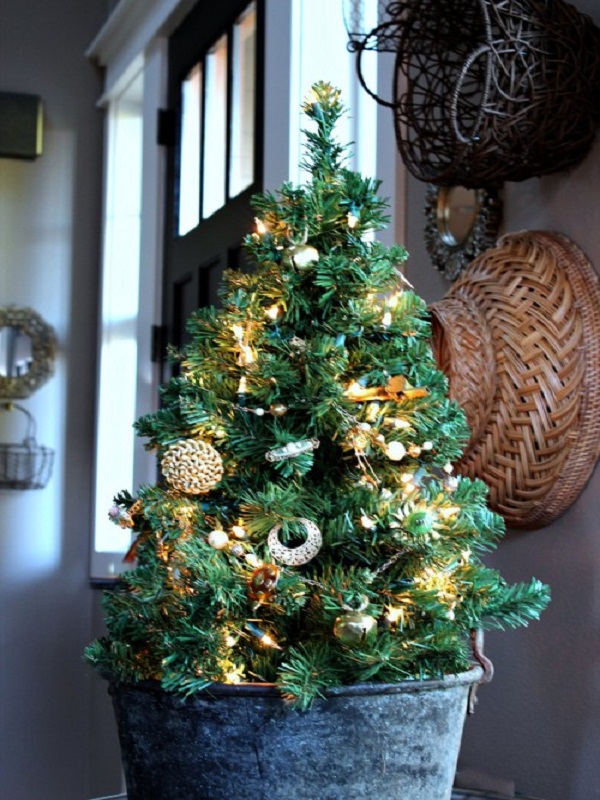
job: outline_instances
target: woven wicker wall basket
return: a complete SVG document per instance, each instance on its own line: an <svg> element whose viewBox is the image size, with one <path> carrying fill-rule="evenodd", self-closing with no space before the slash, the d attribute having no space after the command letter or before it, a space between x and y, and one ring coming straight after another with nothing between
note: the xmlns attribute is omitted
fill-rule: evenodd
<svg viewBox="0 0 600 800"><path fill-rule="evenodd" d="M566 236L551 232L528 231L501 236L496 246L474 260L442 301L432 305L432 344L439 365L449 378L450 394L464 409L473 434L462 459L456 466L457 473L484 480L490 487L490 506L503 516L509 528L535 529L550 524L573 503L591 475L600 452L600 280L584 253Z"/></svg>
<svg viewBox="0 0 600 800"><path fill-rule="evenodd" d="M398 148L409 171L420 180L440 185L460 184L472 188L498 185L504 181L518 181L557 171L580 161L591 147L600 116L600 32L590 18L562 0L443 0L403 0L387 5L388 20L353 48L397 51L393 104L396 130Z"/></svg>

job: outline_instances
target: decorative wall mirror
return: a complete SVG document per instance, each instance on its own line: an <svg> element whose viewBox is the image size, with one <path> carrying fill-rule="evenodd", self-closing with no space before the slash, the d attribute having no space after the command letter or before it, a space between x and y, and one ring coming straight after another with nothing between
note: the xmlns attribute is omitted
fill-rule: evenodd
<svg viewBox="0 0 600 800"><path fill-rule="evenodd" d="M481 253L495 244L502 216L502 205L498 191L491 189L477 189L460 186L437 186L430 183L427 188L425 210L425 245L434 265L450 280L455 280L470 262Z"/></svg>
<svg viewBox="0 0 600 800"><path fill-rule="evenodd" d="M0 398L4 400L22 399L28 397L45 383L53 375L56 344L54 330L31 308L18 308L14 306L0 308Z"/></svg>

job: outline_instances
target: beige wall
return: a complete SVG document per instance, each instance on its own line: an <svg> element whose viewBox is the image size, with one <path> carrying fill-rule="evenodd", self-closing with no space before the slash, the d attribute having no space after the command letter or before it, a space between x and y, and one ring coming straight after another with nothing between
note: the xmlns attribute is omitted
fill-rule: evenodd
<svg viewBox="0 0 600 800"><path fill-rule="evenodd" d="M550 584L554 600L539 622L518 631L488 634L486 648L497 669L492 684L481 689L476 714L467 721L460 764L516 781L518 791L548 800L593 800L600 797L600 528L599 524L600 474L599 467L576 502L560 519L541 531L510 532L490 561L512 582L535 576ZM560 231L573 239L600 271L600 141L576 168L538 179L504 185L504 219L502 232L532 229ZM407 197L408 221L409 277L419 293L431 302L443 296L449 285L431 265L422 243L424 185L410 178ZM600 27L600 7L596 0L577 0L572 4L592 17Z"/></svg>
<svg viewBox="0 0 600 800"><path fill-rule="evenodd" d="M45 112L44 153L36 162L0 159L0 304L31 305L55 328L59 345L55 377L23 404L37 418L39 442L55 450L54 474L45 490L0 492L0 797L10 800L83 800L118 788L120 779L117 748L105 690L82 661L82 648L97 632L97 594L88 581L90 512L96 365L96 331L100 237L102 160L102 114L96 107L102 79L83 54L105 17L106 0L3 0L0 12L0 90L41 94ZM25 425L17 412L0 413L0 442L22 440Z"/></svg>

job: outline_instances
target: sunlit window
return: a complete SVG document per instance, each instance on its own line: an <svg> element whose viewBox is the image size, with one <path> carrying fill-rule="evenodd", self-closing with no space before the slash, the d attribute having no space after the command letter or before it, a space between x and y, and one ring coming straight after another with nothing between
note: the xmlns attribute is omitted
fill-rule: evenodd
<svg viewBox="0 0 600 800"><path fill-rule="evenodd" d="M182 106L181 117L180 163L179 176L179 235L183 235L197 226L200 220L200 162L201 140L202 100L202 66L199 62L192 69L182 83L181 92L181 102Z"/></svg>
<svg viewBox="0 0 600 800"><path fill-rule="evenodd" d="M202 216L207 218L225 203L226 195L225 181L227 149L227 63L228 37L223 35L205 57L206 76L205 95L203 180L203 193Z"/></svg>
<svg viewBox="0 0 600 800"><path fill-rule="evenodd" d="M142 99L143 79L141 73L120 96L110 102L108 112L107 166L104 227L98 411L97 415L94 543L91 569L93 577L109 577L122 570L121 555L128 548L131 539L129 531L120 529L109 521L108 512L113 496L122 489L132 489L134 438L132 421L135 417L137 369L137 320L139 303L142 137Z"/></svg>
<svg viewBox="0 0 600 800"><path fill-rule="evenodd" d="M229 196L234 197L253 183L254 177L255 95L256 33L256 9L253 3L234 26L233 41L232 109L231 120L231 154L229 172Z"/></svg>

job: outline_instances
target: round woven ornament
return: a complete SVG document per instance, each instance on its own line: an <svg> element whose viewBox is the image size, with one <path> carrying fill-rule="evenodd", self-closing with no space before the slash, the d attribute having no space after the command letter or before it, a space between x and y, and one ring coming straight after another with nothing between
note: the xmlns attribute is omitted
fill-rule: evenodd
<svg viewBox="0 0 600 800"><path fill-rule="evenodd" d="M508 527L534 529L550 524L573 503L591 475L600 451L600 284L598 276L583 252L565 235L535 230L504 235L495 246L474 260L442 301L431 306L433 348L438 364L449 379L450 396L463 407L473 435L455 470L460 474L485 481L490 488L490 506L503 516Z"/></svg>
<svg viewBox="0 0 600 800"><path fill-rule="evenodd" d="M189 494L200 494L208 492L216 486L223 476L223 466L220 454L208 443L200 440L192 439L182 439L169 446L162 460L161 465L164 476L170 485L179 491Z"/></svg>

